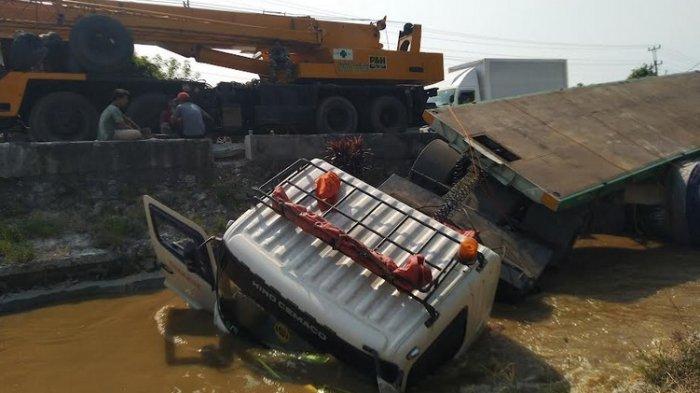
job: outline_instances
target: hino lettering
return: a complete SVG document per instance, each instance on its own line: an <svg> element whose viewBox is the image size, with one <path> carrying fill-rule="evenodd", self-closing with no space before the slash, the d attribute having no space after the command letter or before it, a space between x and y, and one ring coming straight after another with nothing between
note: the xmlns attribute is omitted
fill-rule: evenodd
<svg viewBox="0 0 700 393"><path fill-rule="evenodd" d="M326 341L328 336L312 323L306 320L301 316L281 299L278 300L276 295L272 293L263 285L254 280L253 279L252 284L262 295L268 298L269 301L277 305L277 307L283 311L297 322L302 325L321 340Z"/></svg>

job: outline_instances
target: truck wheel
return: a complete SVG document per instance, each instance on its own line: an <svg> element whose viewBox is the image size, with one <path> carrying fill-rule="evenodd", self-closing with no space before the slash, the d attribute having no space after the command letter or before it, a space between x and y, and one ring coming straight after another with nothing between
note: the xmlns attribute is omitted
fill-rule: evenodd
<svg viewBox="0 0 700 393"><path fill-rule="evenodd" d="M370 109L370 123L374 132L383 133L397 133L405 131L408 123L407 110L404 104L398 98L391 96L382 96L375 99L372 103Z"/></svg>
<svg viewBox="0 0 700 393"><path fill-rule="evenodd" d="M161 113L169 103L169 98L167 95L158 93L148 93L146 94L140 95L133 99L127 110L127 116L131 118L138 126L150 128L152 132L156 133L160 132L160 117Z"/></svg>
<svg viewBox="0 0 700 393"><path fill-rule="evenodd" d="M29 117L30 135L35 141L61 141L94 140L98 119L97 112L91 103L84 97L78 94L70 92L57 92L46 95L34 104Z"/></svg>
<svg viewBox="0 0 700 393"><path fill-rule="evenodd" d="M696 245L700 246L700 160L695 159L674 164L671 168L667 185L668 195L668 204L666 208L668 212L671 233L675 242L684 245Z"/></svg>
<svg viewBox="0 0 700 393"><path fill-rule="evenodd" d="M461 156L458 152L443 140L438 139L428 143L419 154L410 170L410 180L416 184L442 195L449 191L441 185L451 186L452 181L452 172Z"/></svg>
<svg viewBox="0 0 700 393"><path fill-rule="evenodd" d="M356 132L358 121L358 116L357 111L353 104L346 98L339 96L332 96L324 99L318 107L316 111L316 122L317 130L321 133L339 134L352 133Z"/></svg>
<svg viewBox="0 0 700 393"><path fill-rule="evenodd" d="M20 33L13 41L10 54L11 64L11 68L17 71L28 71L43 61L48 51L41 39L36 34L28 33Z"/></svg>
<svg viewBox="0 0 700 393"><path fill-rule="evenodd" d="M697 162L689 178L686 199L686 217L688 221L690 244L697 246L700 246L700 162Z"/></svg>
<svg viewBox="0 0 700 393"><path fill-rule="evenodd" d="M74 58L89 72L113 72L121 69L128 65L133 55L134 47L133 38L127 29L118 21L110 17L101 15L92 15L81 18L71 29L69 42Z"/></svg>

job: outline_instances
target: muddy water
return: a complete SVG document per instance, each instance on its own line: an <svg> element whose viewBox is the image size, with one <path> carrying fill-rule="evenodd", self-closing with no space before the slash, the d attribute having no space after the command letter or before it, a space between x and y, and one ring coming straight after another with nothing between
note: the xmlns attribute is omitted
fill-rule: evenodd
<svg viewBox="0 0 700 393"><path fill-rule="evenodd" d="M471 385L519 382L532 385L555 383L558 391L607 391L626 384L632 374L629 357L636 349L645 347L654 339L687 327L700 328L700 252L652 244L644 246L625 238L598 237L578 241L573 264L552 271L543 279L542 292L517 305L496 305L489 328L466 357L453 362L411 390L452 392ZM332 359L310 362L279 353L262 350L239 338L217 335L208 315L186 309L183 303L169 291L123 297L96 299L58 305L0 317L0 392L311 392L324 385L353 392L372 390L373 384Z"/></svg>

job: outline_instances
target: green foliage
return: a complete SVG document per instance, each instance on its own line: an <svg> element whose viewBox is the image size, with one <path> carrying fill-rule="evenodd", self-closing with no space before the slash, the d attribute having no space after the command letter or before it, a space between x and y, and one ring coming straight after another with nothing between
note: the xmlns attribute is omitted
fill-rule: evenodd
<svg viewBox="0 0 700 393"><path fill-rule="evenodd" d="M645 63L641 66L641 67L633 69L631 73L627 79L629 80L633 79L637 79L652 76L657 76L657 74L654 70L654 69L653 65L649 65Z"/></svg>
<svg viewBox="0 0 700 393"><path fill-rule="evenodd" d="M125 214L120 214L116 213L108 214L100 218L97 222L94 229L95 239L99 247L116 247L122 245L127 239L141 238L145 236L145 221L138 208Z"/></svg>
<svg viewBox="0 0 700 393"><path fill-rule="evenodd" d="M57 236L61 234L63 227L60 220L56 217L33 212L30 216L23 220L18 221L15 225L18 232L25 238L49 238Z"/></svg>
<svg viewBox="0 0 700 393"><path fill-rule="evenodd" d="M681 393L700 392L700 332L687 332L677 332L673 334L670 341L665 343L656 343L652 349L640 352L638 361L636 365L637 370L647 384L653 386L656 392L674 392Z"/></svg>
<svg viewBox="0 0 700 393"><path fill-rule="evenodd" d="M61 221L57 216L40 213L33 213L28 216L21 218L17 217L11 220L0 221L0 256L6 260L12 262L18 262L22 263L30 261L35 257L34 249L29 240L36 239L51 238L59 235L63 232L64 226Z"/></svg>
<svg viewBox="0 0 700 393"><path fill-rule="evenodd" d="M136 75L142 77L163 80L179 79L186 80L196 80L201 78L200 73L194 71L189 60L180 61L175 58L163 58L160 54L151 58L146 56L134 56L132 60L132 72Z"/></svg>
<svg viewBox="0 0 700 393"><path fill-rule="evenodd" d="M132 59L132 73L139 77L155 79L163 80L166 79L166 75L163 73L158 65L153 63L148 57L144 56L139 56L135 55Z"/></svg>
<svg viewBox="0 0 700 393"><path fill-rule="evenodd" d="M26 241L13 241L2 239L0 239L0 255L6 260L10 262L25 263L34 259L35 255L34 250L30 243Z"/></svg>

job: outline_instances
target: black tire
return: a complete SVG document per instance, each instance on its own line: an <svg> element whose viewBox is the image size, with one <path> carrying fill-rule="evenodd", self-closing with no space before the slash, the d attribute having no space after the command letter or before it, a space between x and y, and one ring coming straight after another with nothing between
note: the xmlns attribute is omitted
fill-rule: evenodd
<svg viewBox="0 0 700 393"><path fill-rule="evenodd" d="M439 195L443 194L448 191L440 185L450 186L452 182L452 172L462 155L443 140L437 139L426 145L414 162L410 172L410 180L414 183L435 192Z"/></svg>
<svg viewBox="0 0 700 393"><path fill-rule="evenodd" d="M60 141L95 140L98 118L95 108L84 96L71 92L55 92L44 96L34 104L29 117L30 133L33 140L40 141Z"/></svg>
<svg viewBox="0 0 700 393"><path fill-rule="evenodd" d="M373 100L370 109L370 124L374 132L383 133L400 133L406 130L408 122L407 108L400 100L392 96L382 96Z"/></svg>
<svg viewBox="0 0 700 393"><path fill-rule="evenodd" d="M167 95L158 93L148 93L136 97L131 102L127 110L127 116L133 120L139 127L148 127L153 133L160 133L160 117L161 113L167 106L169 102L169 98Z"/></svg>
<svg viewBox="0 0 700 393"><path fill-rule="evenodd" d="M697 163L690 175L686 192L686 216L688 224L689 236L690 244L696 246L700 247L700 163Z"/></svg>
<svg viewBox="0 0 700 393"><path fill-rule="evenodd" d="M120 22L107 16L99 15L91 15L81 18L71 29L69 42L72 54L80 65L90 72L113 72L123 69L129 65L134 52L134 43L131 34Z"/></svg>
<svg viewBox="0 0 700 393"><path fill-rule="evenodd" d="M356 133L358 122L358 116L357 111L353 104L346 98L339 96L332 96L324 99L318 107L316 111L316 125L317 129L320 133L339 134Z"/></svg>
<svg viewBox="0 0 700 393"><path fill-rule="evenodd" d="M44 71L57 72L67 71L67 63L70 56L70 51L67 43L63 41L59 34L50 31L49 33L43 34L40 37L47 50L46 56L44 60Z"/></svg>
<svg viewBox="0 0 700 393"><path fill-rule="evenodd" d="M47 53L47 49L41 39L36 34L28 33L20 33L13 41L10 56L12 69L18 71L29 71L43 61Z"/></svg>

